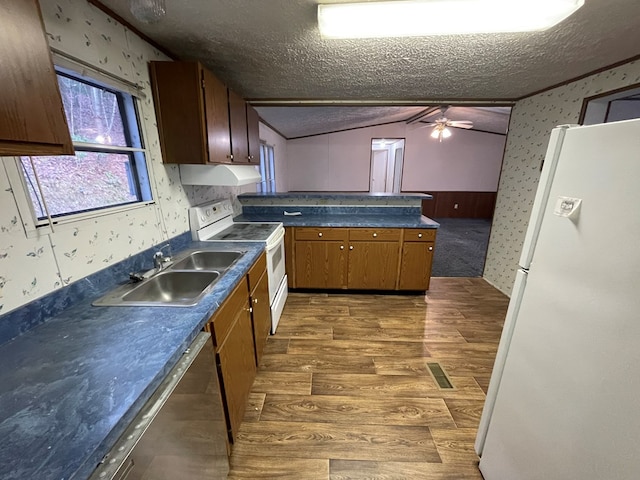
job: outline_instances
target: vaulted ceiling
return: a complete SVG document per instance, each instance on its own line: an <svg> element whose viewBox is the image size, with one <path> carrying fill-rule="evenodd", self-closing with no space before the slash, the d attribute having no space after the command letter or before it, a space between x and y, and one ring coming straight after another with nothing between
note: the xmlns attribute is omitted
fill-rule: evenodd
<svg viewBox="0 0 640 480"><path fill-rule="evenodd" d="M361 102L374 101L381 105L405 106L451 104L486 105L498 100L502 104L615 63L623 61L639 54L640 36L640 0L586 0L585 5L569 18L545 32L399 38L332 40L320 38L316 18L317 0L166 0L167 15L156 24L142 24L129 13L128 0L99 0L106 6L180 59L198 60L211 69L220 79L247 99L260 101L261 115L273 118L271 123L275 128L281 112L266 113L266 108L308 100ZM336 114L329 111L321 115L316 111L316 117L326 118ZM389 110L391 118L400 112Z"/></svg>

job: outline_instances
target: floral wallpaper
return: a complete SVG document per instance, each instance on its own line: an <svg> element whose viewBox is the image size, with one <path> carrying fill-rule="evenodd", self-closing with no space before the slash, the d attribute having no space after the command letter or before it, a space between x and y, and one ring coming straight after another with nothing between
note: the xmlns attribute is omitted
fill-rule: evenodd
<svg viewBox="0 0 640 480"><path fill-rule="evenodd" d="M189 230L187 209L192 205L220 198L231 198L234 202L239 189L214 187L196 188L181 186L178 166L164 165L162 161L147 63L152 60L168 60L164 55L103 12L83 0L53 0L40 3L50 47L96 66L118 77L135 83L142 87L142 96L139 103L141 120L148 151L147 161L156 204L59 226L54 233L34 238L26 237L4 166L0 164L0 315L5 313L154 245Z"/></svg>
<svg viewBox="0 0 640 480"><path fill-rule="evenodd" d="M549 91L519 101L513 109L499 186L496 206L484 274L484 278L505 293L510 294L538 183L541 164L544 158L551 129L558 125L577 123L584 98L623 87L640 83L640 61L634 61Z"/></svg>

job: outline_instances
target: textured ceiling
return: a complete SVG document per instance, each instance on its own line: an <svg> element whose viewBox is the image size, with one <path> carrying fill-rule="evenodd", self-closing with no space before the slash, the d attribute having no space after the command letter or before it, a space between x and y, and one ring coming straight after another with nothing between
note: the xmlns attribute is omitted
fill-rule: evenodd
<svg viewBox="0 0 640 480"><path fill-rule="evenodd" d="M585 5L572 16L547 31L530 33L399 38L333 40L320 38L316 17L317 0L166 0L167 15L157 24L145 25L134 19L128 10L128 0L99 0L106 6L181 59L199 60L213 71L221 80L246 98L253 100L378 100L382 104L400 101L432 104L462 101L512 100L639 54L640 40L640 0L586 0ZM332 4L342 0L321 0Z"/></svg>

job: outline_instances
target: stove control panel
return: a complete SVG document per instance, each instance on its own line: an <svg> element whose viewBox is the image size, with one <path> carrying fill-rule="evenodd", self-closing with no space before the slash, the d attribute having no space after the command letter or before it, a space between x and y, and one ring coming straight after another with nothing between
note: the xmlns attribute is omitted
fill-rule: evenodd
<svg viewBox="0 0 640 480"><path fill-rule="evenodd" d="M201 229L211 224L221 220L227 217L231 217L233 213L233 209L230 200L219 200L217 201L204 204L189 208L189 212L190 226L192 231Z"/></svg>

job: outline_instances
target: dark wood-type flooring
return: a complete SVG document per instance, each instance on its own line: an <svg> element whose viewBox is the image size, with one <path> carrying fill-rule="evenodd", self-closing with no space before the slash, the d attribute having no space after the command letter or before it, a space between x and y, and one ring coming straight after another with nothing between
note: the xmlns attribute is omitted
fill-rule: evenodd
<svg viewBox="0 0 640 480"><path fill-rule="evenodd" d="M270 337L250 398L250 404L233 450L229 479L347 480L352 479L401 480L414 479L481 480L473 444L509 299L480 278L433 278L427 296L294 293L290 295L276 335ZM426 366L432 362L440 364L453 385L453 390L440 389Z"/></svg>

